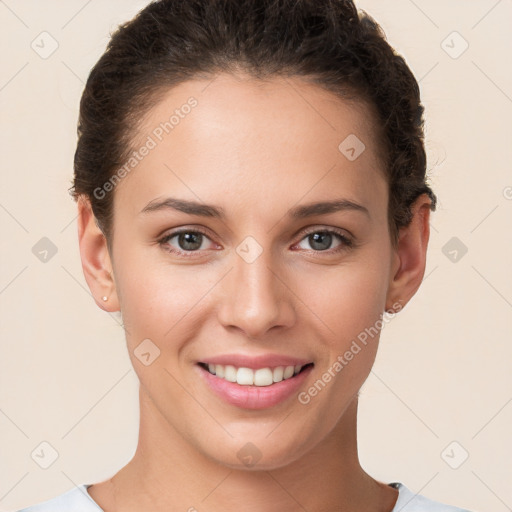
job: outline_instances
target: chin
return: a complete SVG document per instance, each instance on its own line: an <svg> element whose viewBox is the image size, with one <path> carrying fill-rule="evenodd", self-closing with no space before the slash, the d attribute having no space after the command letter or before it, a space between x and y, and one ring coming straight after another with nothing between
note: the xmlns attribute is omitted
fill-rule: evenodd
<svg viewBox="0 0 512 512"><path fill-rule="evenodd" d="M249 436L244 436L242 440L237 440L231 439L228 446L220 447L222 452L207 454L218 463L231 469L250 471L265 471L278 469L286 466L297 460L304 453L304 444L297 440L297 446L293 446L290 442L290 437L286 437L287 442L281 443L279 437L271 442L263 436L255 436L251 442Z"/></svg>

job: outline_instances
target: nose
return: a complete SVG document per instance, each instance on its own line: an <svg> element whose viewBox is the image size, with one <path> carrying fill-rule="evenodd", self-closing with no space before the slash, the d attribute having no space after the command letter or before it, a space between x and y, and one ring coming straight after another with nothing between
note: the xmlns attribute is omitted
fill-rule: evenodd
<svg viewBox="0 0 512 512"><path fill-rule="evenodd" d="M285 277L272 268L272 261L270 255L270 251L264 250L255 261L249 262L238 255L234 255L234 267L222 281L221 302L218 312L219 321L227 329L240 329L247 338L262 338L271 329L291 327L295 321L295 311L293 305L293 294L287 286Z"/></svg>

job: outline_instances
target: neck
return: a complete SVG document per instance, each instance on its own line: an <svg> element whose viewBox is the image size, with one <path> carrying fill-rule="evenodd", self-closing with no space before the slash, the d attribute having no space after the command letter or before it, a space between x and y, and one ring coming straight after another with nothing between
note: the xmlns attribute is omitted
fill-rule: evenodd
<svg viewBox="0 0 512 512"><path fill-rule="evenodd" d="M245 512L316 511L342 510L348 512L359 510L391 512L398 495L396 490L371 478L360 466L357 453L357 395L349 405L334 429L309 452L286 466L265 470L250 469L242 470L227 467L199 452L168 424L141 388L140 399L141 403L139 441L136 452L131 461L108 482L92 486L88 492L106 512L137 512L150 509L154 512L180 510L193 512L206 509L212 512L232 512L240 510L241 502Z"/></svg>

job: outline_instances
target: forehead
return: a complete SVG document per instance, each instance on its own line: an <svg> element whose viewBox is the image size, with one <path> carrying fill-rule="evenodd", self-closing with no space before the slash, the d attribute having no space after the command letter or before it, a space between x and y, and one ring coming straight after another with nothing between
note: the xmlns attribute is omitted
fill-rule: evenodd
<svg viewBox="0 0 512 512"><path fill-rule="evenodd" d="M345 101L318 86L295 77L279 78L260 81L241 75L220 74L214 77L187 81L163 93L156 104L147 112L134 135L133 150L145 154L121 182L115 194L124 197L123 201L139 211L149 201L169 190L174 195L178 192L190 197L220 197L228 191L237 189L240 202L270 200L297 202L301 195L331 193L333 189L349 192L361 201L375 199L374 195L387 194L375 138L371 113L364 104ZM150 148L141 152L144 145Z"/></svg>

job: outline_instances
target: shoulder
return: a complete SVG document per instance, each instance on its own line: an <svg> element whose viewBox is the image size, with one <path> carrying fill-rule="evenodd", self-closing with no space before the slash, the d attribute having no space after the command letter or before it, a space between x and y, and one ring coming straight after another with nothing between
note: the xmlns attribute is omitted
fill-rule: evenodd
<svg viewBox="0 0 512 512"><path fill-rule="evenodd" d="M403 484L399 482L394 482L389 485L395 488L399 491L399 496L392 512L470 512L468 510L445 504L433 500L421 495L414 493Z"/></svg>
<svg viewBox="0 0 512 512"><path fill-rule="evenodd" d="M88 484L81 484L52 499L30 506L16 512L103 512L101 508L94 502L87 492Z"/></svg>

